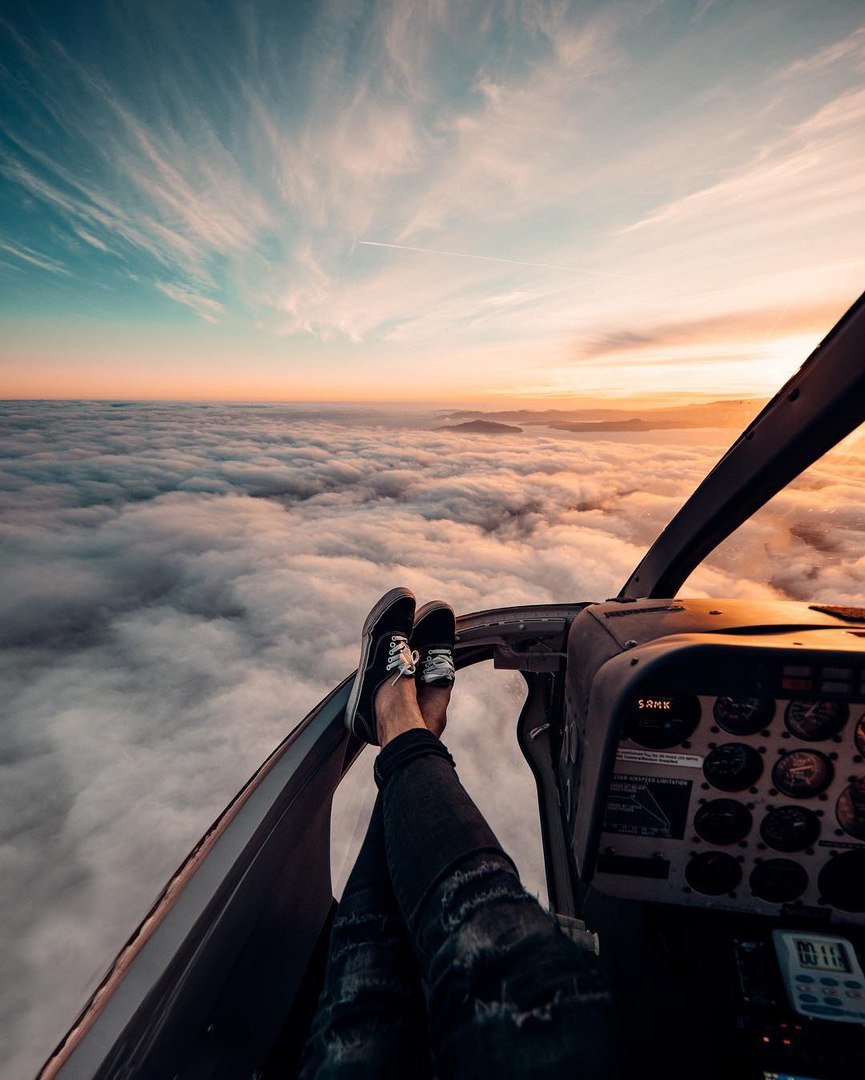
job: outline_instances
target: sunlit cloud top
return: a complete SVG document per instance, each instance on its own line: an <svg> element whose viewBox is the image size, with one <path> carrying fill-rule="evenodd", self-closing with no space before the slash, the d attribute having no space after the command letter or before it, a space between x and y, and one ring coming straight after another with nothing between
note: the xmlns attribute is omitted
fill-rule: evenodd
<svg viewBox="0 0 865 1080"><path fill-rule="evenodd" d="M865 16L859 4L690 2L646 3L438 2L202 3L179 4L12 4L0 28L0 89L6 122L0 143L0 276L4 382L12 396L276 397L450 399L672 391L766 393L791 372L865 285L862 233L865 189Z"/></svg>

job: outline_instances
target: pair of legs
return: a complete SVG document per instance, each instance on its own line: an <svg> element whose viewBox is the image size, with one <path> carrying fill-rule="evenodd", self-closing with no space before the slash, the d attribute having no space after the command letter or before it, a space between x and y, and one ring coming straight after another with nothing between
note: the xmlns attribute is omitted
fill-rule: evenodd
<svg viewBox="0 0 865 1080"><path fill-rule="evenodd" d="M375 694L375 709L381 752L374 767L379 791L366 837L347 885L333 926L325 981L301 1071L302 1080L438 1077L614 1077L619 1063L607 989L596 959L562 934L555 922L521 886L515 868L459 781L441 740L450 690L423 686L418 693L411 678L385 682Z"/></svg>

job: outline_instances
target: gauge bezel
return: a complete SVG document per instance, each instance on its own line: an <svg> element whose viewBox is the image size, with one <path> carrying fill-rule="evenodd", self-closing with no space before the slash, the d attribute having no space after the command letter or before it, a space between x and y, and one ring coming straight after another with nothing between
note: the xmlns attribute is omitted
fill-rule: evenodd
<svg viewBox="0 0 865 1080"><path fill-rule="evenodd" d="M822 830L822 826L820 818L814 810L797 804L787 804L769 809L760 823L759 830L760 838L771 850L789 854L805 851L813 846L818 840ZM788 817L795 815L801 815L802 819L811 826L806 841L793 846L779 846L766 835L766 825L781 816Z"/></svg>
<svg viewBox="0 0 865 1080"><path fill-rule="evenodd" d="M850 798L849 793L855 784L860 784L865 790L865 778L859 778L846 785L837 798L835 806L835 815L839 825L848 836L858 840L865 840L865 818L863 818L861 825L858 826L858 831L850 827L851 823L849 817L855 818L855 814L848 817L846 813L842 816L841 806L842 802L846 797Z"/></svg>
<svg viewBox="0 0 865 1080"><path fill-rule="evenodd" d="M774 904L789 903L798 898L805 892L809 884L809 876L808 872L801 862L787 858L773 858L759 861L755 864L749 876L749 887L753 895L765 902ZM765 888L761 893L755 885L755 878L760 886L759 876L776 871L786 872L791 875L795 874L799 876L802 885L797 890L774 895L765 895Z"/></svg>
<svg viewBox="0 0 865 1080"><path fill-rule="evenodd" d="M763 756L752 745L742 742L729 742L713 747L703 760L703 774L707 782L720 791L731 792L741 792L753 787L762 776L764 769ZM752 768L744 774L747 778L743 781L738 780L733 784L728 781L719 783L719 777L714 774L715 766L715 760L720 760L723 754L734 749L741 751Z"/></svg>
<svg viewBox="0 0 865 1080"><path fill-rule="evenodd" d="M727 734L740 737L752 736L767 728L774 718L777 708L775 698L736 698L726 695L715 697L712 710L713 718L716 725ZM738 706L755 703L754 712L758 722L753 721L743 726L730 725L719 716L719 706L720 702L728 702Z"/></svg>
<svg viewBox="0 0 865 1080"><path fill-rule="evenodd" d="M696 854L689 860L684 869L685 880L691 889L704 896L719 896L733 891L739 886L742 880L743 872L742 867L735 857L726 852L713 850ZM706 880L702 882L702 888L692 880L695 876L699 879L700 871L707 866L713 867L711 873L716 873L718 866L730 872L730 878L714 888L706 888Z"/></svg>
<svg viewBox="0 0 865 1080"><path fill-rule="evenodd" d="M804 742L812 743L827 741L840 733L846 725L849 719L850 711L847 702L822 698L816 699L793 698L788 703L784 711L784 725L787 731L794 737ZM800 706L830 706L839 711L835 719L830 723L824 723L818 734L804 734L791 715Z"/></svg>
<svg viewBox="0 0 865 1080"><path fill-rule="evenodd" d="M698 836L707 843L721 847L730 846L744 840L753 829L753 814L745 804L735 799L722 798L710 800L700 805L694 816L694 829ZM726 812L739 818L735 829L719 840L719 833L710 828L707 833L705 821L712 814L722 814Z"/></svg>
<svg viewBox="0 0 865 1080"><path fill-rule="evenodd" d="M796 748L780 756L772 767L771 777L773 786L778 792L787 797L799 800L815 798L822 794L829 788L833 781L835 772L833 763L826 754L814 749ZM792 790L779 778L779 771L788 767L790 762L795 758L806 756L819 760L823 768L823 773L819 783L813 785L806 791L798 791Z"/></svg>

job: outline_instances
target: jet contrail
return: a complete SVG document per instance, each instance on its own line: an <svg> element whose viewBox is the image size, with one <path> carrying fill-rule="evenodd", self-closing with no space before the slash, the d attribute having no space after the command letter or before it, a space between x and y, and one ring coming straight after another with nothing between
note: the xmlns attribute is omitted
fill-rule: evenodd
<svg viewBox="0 0 865 1080"><path fill-rule="evenodd" d="M646 279L629 278L623 275L612 274L570 266L555 264L521 261L497 257L396 244L361 240L357 245L389 249L474 260L488 261L515 266L555 270L621 280L636 280L645 281Z"/></svg>

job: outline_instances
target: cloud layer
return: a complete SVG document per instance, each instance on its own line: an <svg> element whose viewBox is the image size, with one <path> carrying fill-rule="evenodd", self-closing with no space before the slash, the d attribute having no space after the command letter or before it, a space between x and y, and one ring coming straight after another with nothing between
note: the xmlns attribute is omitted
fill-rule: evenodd
<svg viewBox="0 0 865 1080"><path fill-rule="evenodd" d="M357 662L357 632L372 602L394 584L407 583L422 600L442 596L462 612L512 604L604 598L615 593L655 535L719 455L719 444L642 442L525 435L471 439L432 431L434 420L366 411L320 413L299 408L2 404L3 466L0 481L3 550L0 757L4 809L0 857L3 1076L18 1078L35 1070L183 855L273 746ZM861 456L855 446L809 474L693 579L694 594L861 599L864 581ZM542 890L534 787L514 745L513 729L522 695L519 677L490 671L467 672L455 697L451 742L464 780L522 867L530 889ZM348 837L359 840L368 754L340 798L336 870L345 875Z"/></svg>

